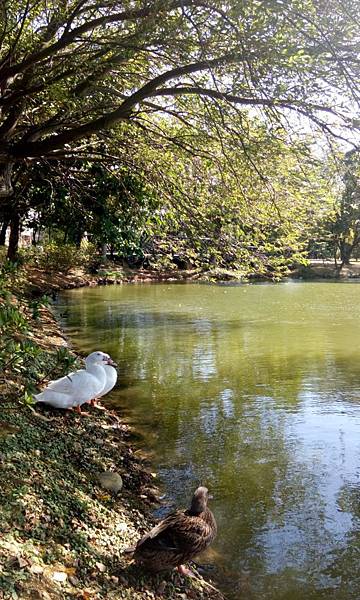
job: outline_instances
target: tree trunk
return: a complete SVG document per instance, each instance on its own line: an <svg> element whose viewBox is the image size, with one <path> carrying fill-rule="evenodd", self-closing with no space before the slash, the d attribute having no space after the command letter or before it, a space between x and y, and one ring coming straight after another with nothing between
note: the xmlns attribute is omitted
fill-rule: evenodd
<svg viewBox="0 0 360 600"><path fill-rule="evenodd" d="M83 231L81 230L80 232L80 230L76 232L74 238L74 242L77 248L80 248L83 236Z"/></svg>
<svg viewBox="0 0 360 600"><path fill-rule="evenodd" d="M0 198L9 198L13 193L13 189L11 179L13 167L12 163L0 164Z"/></svg>
<svg viewBox="0 0 360 600"><path fill-rule="evenodd" d="M342 265L349 265L352 252L354 248L353 244L350 244L344 241L340 241L340 253L341 261Z"/></svg>
<svg viewBox="0 0 360 600"><path fill-rule="evenodd" d="M7 228L8 228L10 222L10 218L9 217L5 217L0 231L0 246L4 246L5 244Z"/></svg>
<svg viewBox="0 0 360 600"><path fill-rule="evenodd" d="M39 225L37 232L37 240L35 237L35 244L34 244L35 246L40 243L41 240L42 230L43 229L41 225Z"/></svg>
<svg viewBox="0 0 360 600"><path fill-rule="evenodd" d="M338 266L337 259L338 246L337 241L334 245L334 258L335 268L339 267Z"/></svg>
<svg viewBox="0 0 360 600"><path fill-rule="evenodd" d="M15 261L17 257L19 240L20 232L20 215L15 212L11 218L10 225L10 233L8 250L7 254L7 258L12 261Z"/></svg>
<svg viewBox="0 0 360 600"><path fill-rule="evenodd" d="M32 237L31 244L32 246L36 246L36 237L38 229L36 225L34 225L32 229Z"/></svg>

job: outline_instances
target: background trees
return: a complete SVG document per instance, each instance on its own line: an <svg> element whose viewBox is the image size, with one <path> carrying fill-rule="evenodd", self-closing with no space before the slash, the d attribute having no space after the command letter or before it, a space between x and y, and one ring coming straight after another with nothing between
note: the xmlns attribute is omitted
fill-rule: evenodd
<svg viewBox="0 0 360 600"><path fill-rule="evenodd" d="M334 220L331 228L333 233L334 243L339 250L342 265L349 265L350 259L358 248L360 243L360 157L359 152L351 151L345 155L343 163L343 189L340 196Z"/></svg>
<svg viewBox="0 0 360 600"><path fill-rule="evenodd" d="M42 230L47 237L58 242L79 244L84 234L100 248L105 244L119 257L130 263L164 267L191 267L236 269L244 272L278 276L286 272L287 266L303 260L306 255L308 243L317 225L332 209L334 200L329 183L329 175L320 160L305 152L301 144L293 144L284 133L275 139L262 124L252 120L249 150L254 161L261 166L255 171L245 156L232 147L230 133L222 139L227 148L225 157L222 145L217 139L207 140L206 151L193 156L170 141L160 147L146 145L141 136L137 138L130 152L138 170L129 170L116 164L83 162L69 165L51 163L34 168L31 183L24 198L31 209L29 223L37 234ZM183 125L171 128L167 124L169 136L179 140L184 137L195 145Z"/></svg>

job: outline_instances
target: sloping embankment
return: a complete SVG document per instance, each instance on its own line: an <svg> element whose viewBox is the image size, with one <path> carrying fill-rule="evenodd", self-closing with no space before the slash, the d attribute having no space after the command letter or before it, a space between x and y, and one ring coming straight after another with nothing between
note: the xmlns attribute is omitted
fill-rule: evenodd
<svg viewBox="0 0 360 600"><path fill-rule="evenodd" d="M147 575L131 562L131 555L124 553L125 549L136 541L151 524L151 509L156 501L156 476L136 455L136 450L132 447L129 430L119 416L89 407L90 416L82 417L71 412L57 411L44 407L21 405L16 397L3 393L0 405L0 599L38 600L79 599L86 600L180 598L223 600L223 596L199 575L194 580L172 573L156 576ZM57 322L48 310L42 308L35 335L42 347L52 351L55 347L66 343ZM104 471L117 472L123 480L123 488L116 494L101 487L97 476ZM37 289L42 290L38 280Z"/></svg>

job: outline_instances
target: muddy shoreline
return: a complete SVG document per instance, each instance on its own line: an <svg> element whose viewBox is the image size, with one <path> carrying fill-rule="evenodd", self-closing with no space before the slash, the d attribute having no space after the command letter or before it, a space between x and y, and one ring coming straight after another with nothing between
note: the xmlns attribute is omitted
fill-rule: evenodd
<svg viewBox="0 0 360 600"><path fill-rule="evenodd" d="M175 572L152 576L141 571L124 550L133 544L153 523L151 514L159 501L156 473L152 472L151 465L137 455L130 428L121 420L121 415L88 407L89 416L82 417L72 412L56 410L41 405L29 406L20 403L13 390L8 394L2 389L0 409L0 501L3 509L0 513L0 599L47 600L74 599L90 600L115 599L199 599L225 600L211 581L205 581L194 565L196 579L181 576ZM69 275L50 275L33 268L27 275L28 292L32 297L86 285L104 285L104 277L73 273ZM37 326L32 336L47 352L70 345L50 308L41 308ZM120 475L123 486L117 493L103 488L98 476L105 471ZM144 278L128 275L125 281L149 281L149 274Z"/></svg>

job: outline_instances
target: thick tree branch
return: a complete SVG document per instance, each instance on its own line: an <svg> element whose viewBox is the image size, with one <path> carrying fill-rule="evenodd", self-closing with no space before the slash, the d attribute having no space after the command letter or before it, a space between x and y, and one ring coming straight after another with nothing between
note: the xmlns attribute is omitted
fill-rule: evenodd
<svg viewBox="0 0 360 600"><path fill-rule="evenodd" d="M297 111L301 109L305 109L309 111L310 118L310 110L320 111L328 113L339 117L335 110L325 106L310 103L306 103L292 99L285 100L262 98L251 98L243 97L216 90L195 86L178 86L180 87L161 88L150 93L147 97L191 95L206 96L217 99L224 100L233 104L240 104L250 106L260 106L284 108Z"/></svg>
<svg viewBox="0 0 360 600"><path fill-rule="evenodd" d="M20 158L40 156L49 152L55 150L82 138L88 136L95 134L99 131L108 129L119 121L129 119L132 111L136 105L146 98L151 97L159 86L168 81L184 75L205 70L235 61L237 55L229 54L212 60L199 62L172 69L163 73L150 81L138 90L125 99L123 103L116 109L92 121L41 141L30 143L19 143L14 146L12 150L12 156Z"/></svg>

